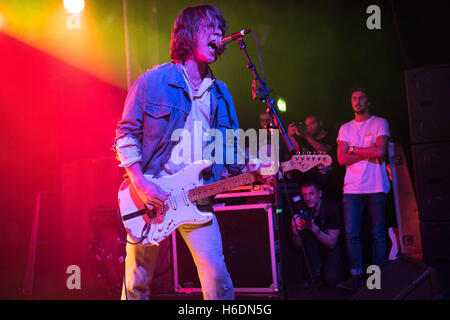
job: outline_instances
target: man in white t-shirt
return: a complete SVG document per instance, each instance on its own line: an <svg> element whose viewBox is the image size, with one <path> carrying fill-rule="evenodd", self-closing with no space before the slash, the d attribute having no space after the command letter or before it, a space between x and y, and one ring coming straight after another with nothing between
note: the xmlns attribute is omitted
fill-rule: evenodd
<svg viewBox="0 0 450 320"><path fill-rule="evenodd" d="M385 119L371 115L369 111L370 101L365 91L361 89L356 89L352 91L351 101L355 118L341 126L339 132L337 140L338 145L337 156L339 164L346 167L343 190L343 205L346 241L349 258L350 270L350 278L338 286L345 289L358 290L363 284L363 259L360 235L363 212L367 212L370 222L370 234L372 242L372 259L371 263L380 267L384 264L386 253L385 219L386 196L389 191L390 186L387 174L385 158L390 135L388 123Z"/></svg>

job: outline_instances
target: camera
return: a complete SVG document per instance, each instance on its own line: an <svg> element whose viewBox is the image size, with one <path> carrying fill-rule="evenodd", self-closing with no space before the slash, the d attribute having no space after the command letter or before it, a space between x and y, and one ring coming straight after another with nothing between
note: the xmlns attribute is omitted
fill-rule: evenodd
<svg viewBox="0 0 450 320"><path fill-rule="evenodd" d="M302 209L297 210L295 216L296 219L303 219L307 221L312 221L314 216L313 217L313 213L310 210L306 208L302 208Z"/></svg>
<svg viewBox="0 0 450 320"><path fill-rule="evenodd" d="M295 124L296 128L300 131L299 132L303 133L307 132L307 126L302 122L300 121Z"/></svg>
<svg viewBox="0 0 450 320"><path fill-rule="evenodd" d="M312 221L314 216L310 209L301 201L301 197L298 195L293 197L294 204L295 210L294 219L303 219L307 221Z"/></svg>

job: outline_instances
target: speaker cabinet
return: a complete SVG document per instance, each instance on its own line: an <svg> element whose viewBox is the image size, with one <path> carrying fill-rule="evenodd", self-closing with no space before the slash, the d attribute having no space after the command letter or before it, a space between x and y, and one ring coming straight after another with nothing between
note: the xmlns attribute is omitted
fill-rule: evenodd
<svg viewBox="0 0 450 320"><path fill-rule="evenodd" d="M271 204L250 204L246 205L233 205L213 208L221 230L225 262L234 285L235 292L274 293L279 291L278 276L278 266L274 233L275 227ZM172 235L172 241L175 291L181 293L200 292L201 290L196 268L190 253L180 234L177 232Z"/></svg>
<svg viewBox="0 0 450 320"><path fill-rule="evenodd" d="M406 82L410 121L411 139L412 144L450 140L450 128L448 125L450 122L450 65L437 66L410 70L406 71Z"/></svg>
<svg viewBox="0 0 450 320"><path fill-rule="evenodd" d="M450 297L450 276L448 276L450 267L450 256L444 244L449 242L450 202L450 178L448 174L448 162L450 151L450 65L442 65L406 71L406 81L410 121L412 152L418 204L421 227L424 257L426 262L431 264L437 271L441 296Z"/></svg>
<svg viewBox="0 0 450 320"><path fill-rule="evenodd" d="M421 222L421 230L423 242L424 254L424 261L435 269L437 278L439 282L440 294L446 299L450 299L450 245L449 247L450 239L450 221L436 221L432 222Z"/></svg>
<svg viewBox="0 0 450 320"><path fill-rule="evenodd" d="M352 299L357 300L422 300L435 299L437 295L437 284L434 271L432 268L416 260L402 254L397 260L391 261L381 270L381 274L380 289L369 289L365 287L355 294Z"/></svg>
<svg viewBox="0 0 450 320"><path fill-rule="evenodd" d="M450 142L444 142L440 143L431 143L416 145L412 145L413 157L419 214L420 221L450 220L450 175L447 174L448 170L448 160L450 156Z"/></svg>

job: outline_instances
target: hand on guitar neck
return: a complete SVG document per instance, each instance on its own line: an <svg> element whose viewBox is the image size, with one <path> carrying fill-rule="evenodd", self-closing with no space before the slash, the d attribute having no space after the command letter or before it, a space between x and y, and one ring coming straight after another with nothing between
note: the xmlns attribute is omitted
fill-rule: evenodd
<svg viewBox="0 0 450 320"><path fill-rule="evenodd" d="M255 177L258 181L269 184L273 184L275 180L275 163L272 161L263 162L260 160L256 158L251 158L248 164L246 164L246 167L243 172L251 172L255 173Z"/></svg>

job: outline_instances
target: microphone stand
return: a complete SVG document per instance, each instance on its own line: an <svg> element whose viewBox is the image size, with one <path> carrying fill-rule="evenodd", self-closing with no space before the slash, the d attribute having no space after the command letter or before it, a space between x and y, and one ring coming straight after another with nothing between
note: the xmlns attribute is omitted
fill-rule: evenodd
<svg viewBox="0 0 450 320"><path fill-rule="evenodd" d="M260 100L267 103L268 107L267 110L271 117L273 126L279 129L284 140L288 148L291 155L295 155L295 149L290 138L287 133L285 128L282 123L274 106L275 101L270 98L266 83L263 82L258 74L255 66L252 62L250 58L246 49L246 46L243 40L243 37L236 39L236 40L247 61L247 67L252 73L262 92ZM300 235L299 239L301 246L302 251L310 278L312 283L315 283L314 279L310 264ZM290 211L291 219L294 217L292 205L289 197L287 189L284 174L282 171L282 179L284 188ZM276 205L278 204L277 195L277 188L275 182L275 201Z"/></svg>
<svg viewBox="0 0 450 320"><path fill-rule="evenodd" d="M268 107L268 111L271 116L273 125L280 130L281 134L285 141L291 155L295 154L295 150L291 141L281 121L280 120L277 112L273 105L274 101L269 97L269 92L265 83L261 79L257 72L256 68L252 62L247 52L245 44L242 37L235 41L237 41L241 50L244 54L246 58L247 62L247 67L252 73L259 86L263 92L263 100L267 103Z"/></svg>

